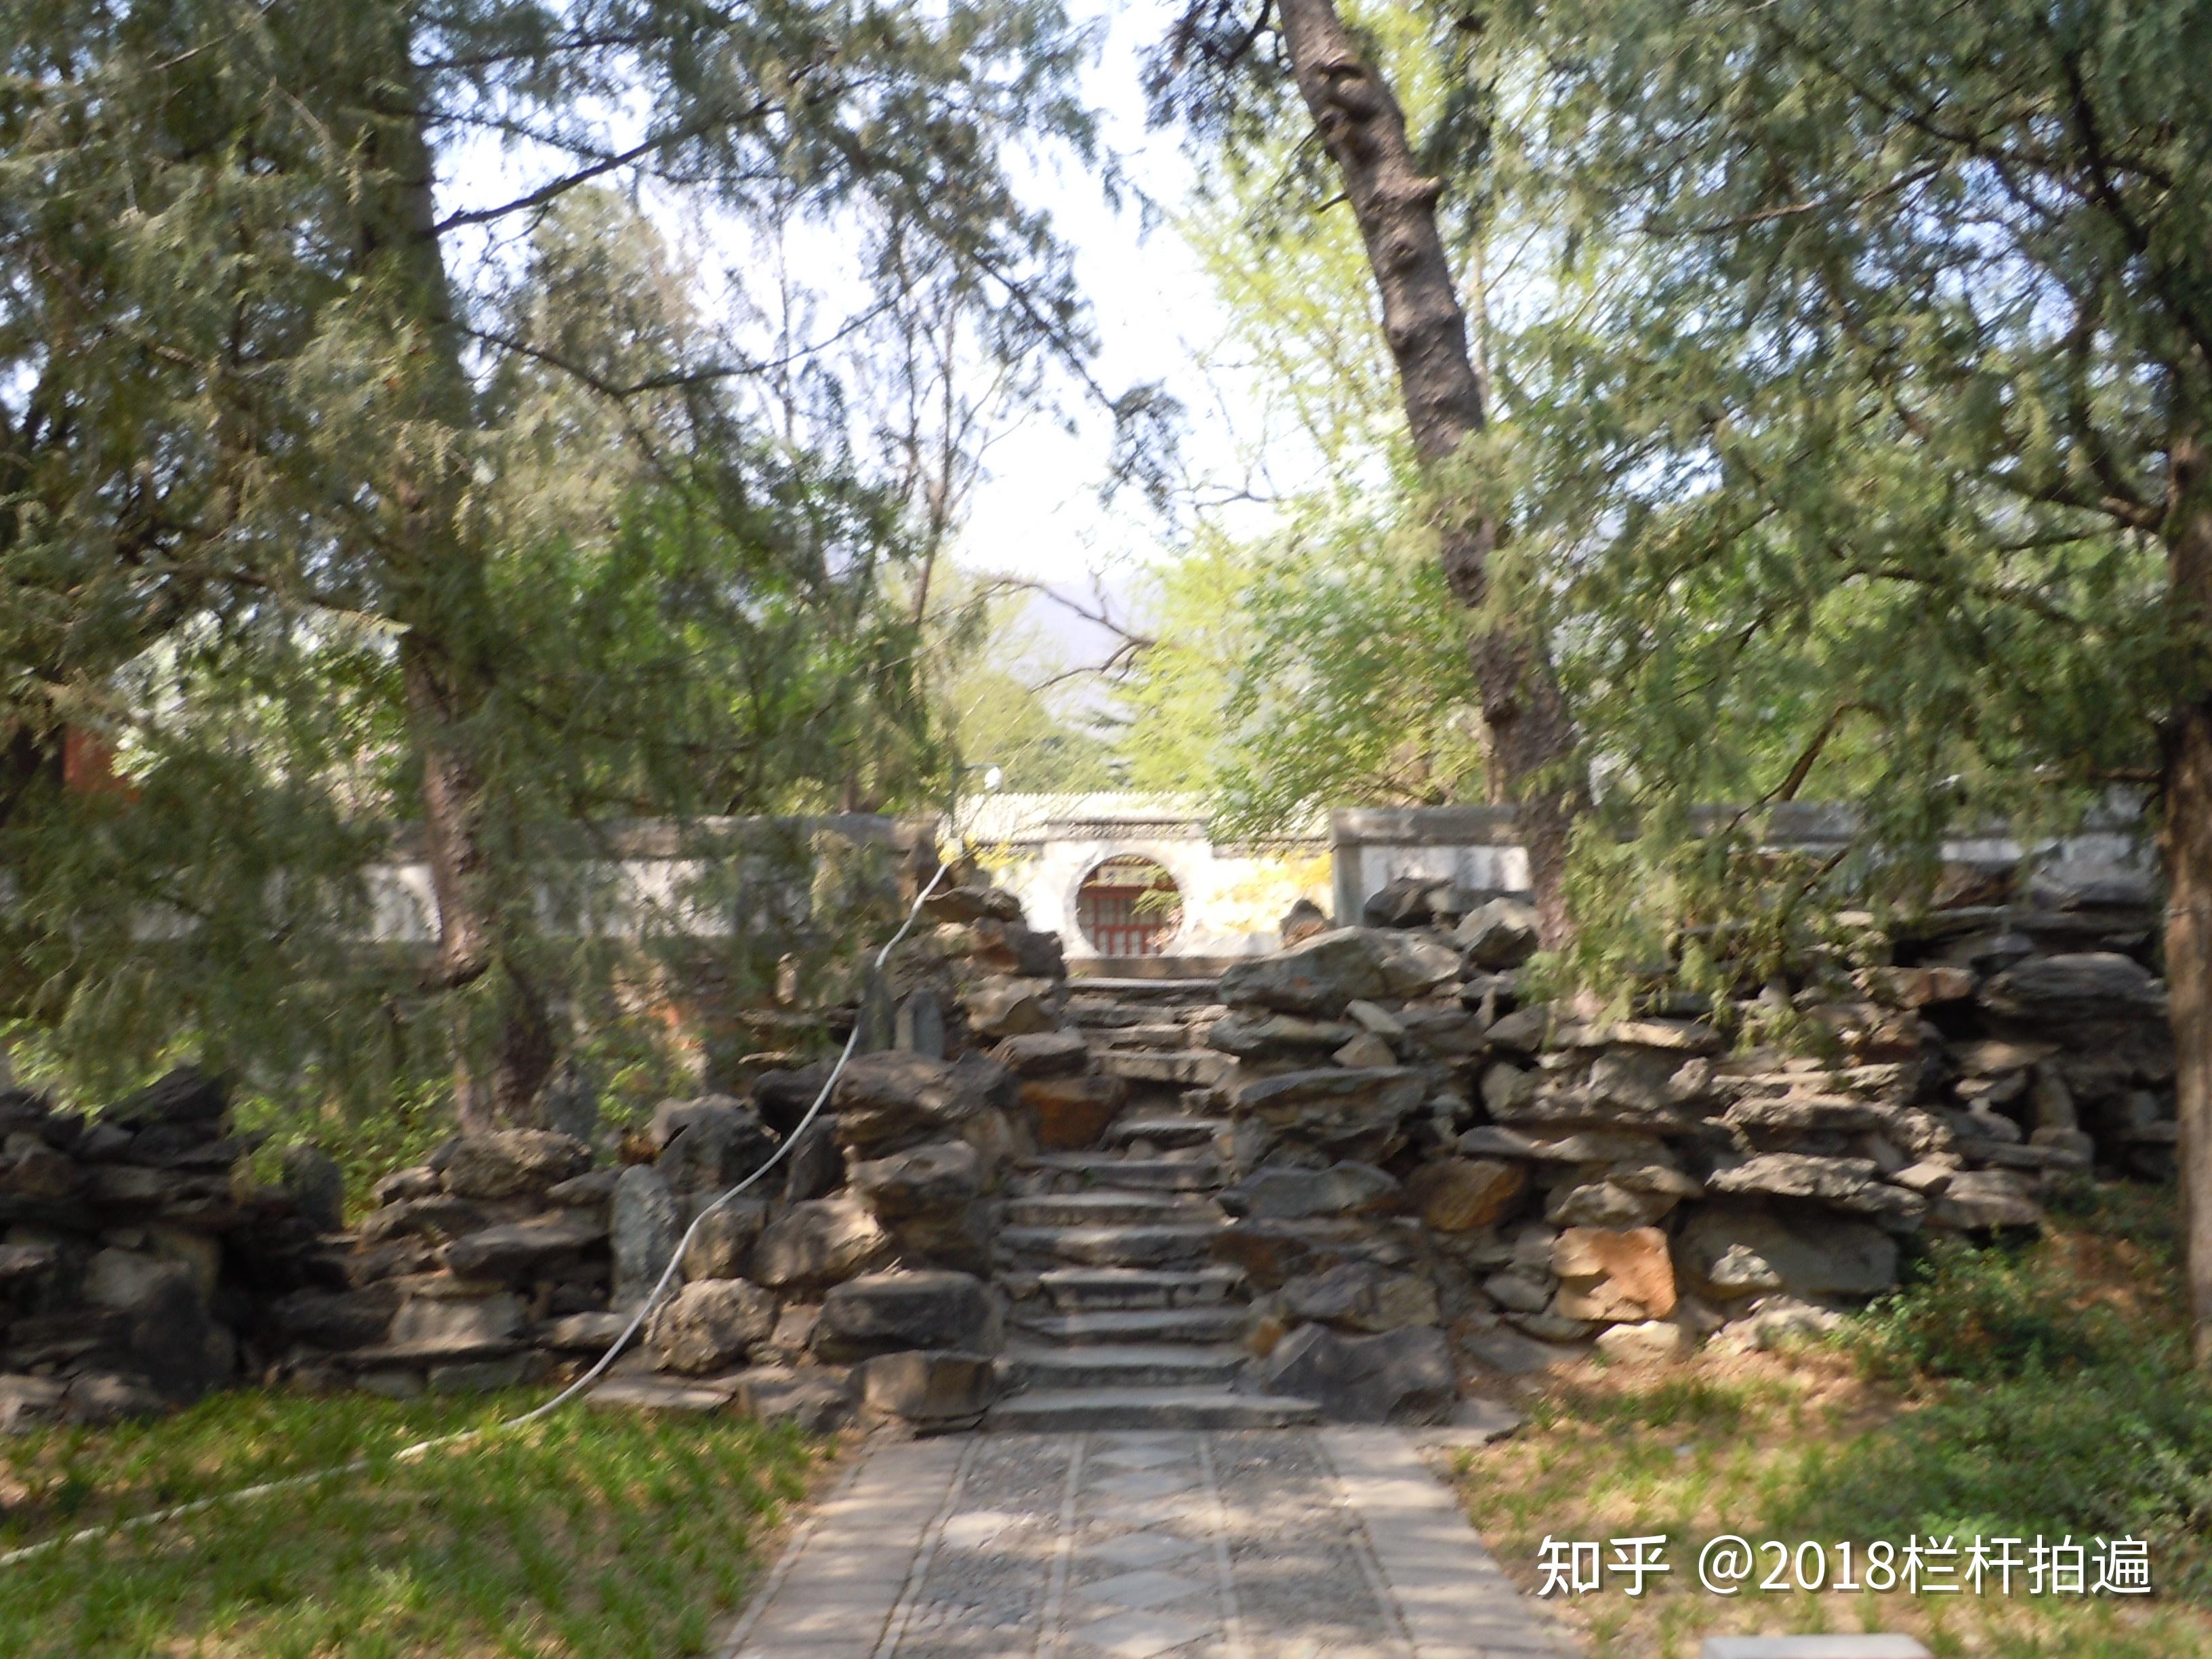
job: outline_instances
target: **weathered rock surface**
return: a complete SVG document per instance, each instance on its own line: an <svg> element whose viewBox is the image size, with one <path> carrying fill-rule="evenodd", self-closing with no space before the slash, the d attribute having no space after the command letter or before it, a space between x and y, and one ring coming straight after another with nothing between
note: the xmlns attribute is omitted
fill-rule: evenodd
<svg viewBox="0 0 2212 1659"><path fill-rule="evenodd" d="M1000 1385L996 1364L988 1355L943 1351L912 1351L879 1355L854 1368L860 1402L872 1414L898 1418L924 1431L972 1425L998 1397Z"/></svg>
<svg viewBox="0 0 2212 1659"><path fill-rule="evenodd" d="M1425 1161L1407 1178L1407 1194L1425 1225L1442 1232L1460 1233L1492 1226L1515 1206L1528 1184L1525 1168L1488 1158L1446 1158Z"/></svg>
<svg viewBox="0 0 2212 1659"><path fill-rule="evenodd" d="M1270 1391L1315 1401L1330 1420L1352 1423L1411 1425L1443 1422L1456 1406L1458 1395L1448 1344L1442 1330L1425 1325L1368 1337L1348 1336L1322 1325L1310 1323L1289 1334L1261 1364L1260 1370Z"/></svg>
<svg viewBox="0 0 2212 1659"><path fill-rule="evenodd" d="M1689 1218L1678 1241L1677 1250L1687 1281L1703 1295L1723 1302L1780 1291L1801 1297L1871 1297L1892 1288L1897 1283L1899 1252L1895 1239L1872 1224L1844 1217L1797 1214L1786 1218L1762 1209L1731 1206L1702 1209Z"/></svg>
<svg viewBox="0 0 2212 1659"><path fill-rule="evenodd" d="M996 1312L988 1287L974 1274L943 1270L870 1273L835 1287L824 1297L814 1339L815 1352L825 1360L848 1361L902 1350L941 1349L990 1352L997 1346Z"/></svg>
<svg viewBox="0 0 2212 1659"><path fill-rule="evenodd" d="M855 1198L836 1197L794 1204L765 1229L753 1251L750 1275L760 1283L781 1291L819 1290L849 1279L878 1265L890 1254L890 1240L873 1214Z"/></svg>
<svg viewBox="0 0 2212 1659"><path fill-rule="evenodd" d="M1365 1215L1395 1211L1402 1206L1404 1194L1401 1183L1381 1169L1355 1162L1341 1162L1322 1170L1277 1166L1264 1168L1219 1194L1219 1204L1232 1216L1273 1220Z"/></svg>
<svg viewBox="0 0 2212 1659"><path fill-rule="evenodd" d="M777 1305L775 1297L761 1285L739 1279L696 1280L684 1285L654 1310L647 1322L646 1338L648 1347L664 1368L690 1375L704 1375L727 1369L743 1360L752 1346L768 1338L775 1325Z"/></svg>
<svg viewBox="0 0 2212 1659"><path fill-rule="evenodd" d="M430 1160L447 1193L460 1198L483 1200L541 1196L556 1183L584 1173L590 1166L590 1149L569 1136L548 1130L507 1129L456 1138L441 1146Z"/></svg>

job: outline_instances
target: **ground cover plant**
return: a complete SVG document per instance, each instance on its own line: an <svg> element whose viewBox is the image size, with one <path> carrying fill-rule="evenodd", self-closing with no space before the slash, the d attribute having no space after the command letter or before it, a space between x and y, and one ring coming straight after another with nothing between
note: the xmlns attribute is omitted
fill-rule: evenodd
<svg viewBox="0 0 2212 1659"><path fill-rule="evenodd" d="M1543 1539L1598 1540L1665 1533L1674 1571L1632 1599L1614 1588L1546 1603L1585 1639L1592 1659L1693 1659L1705 1634L1899 1631L1917 1636L1941 1659L2170 1659L2212 1653L2212 1407L2190 1369L2172 1194L2100 1188L2056 1210L2050 1236L2021 1251L1941 1250L1925 1259L1914 1282L1831 1340L1776 1354L1714 1355L1668 1370L1588 1370L1529 1389L1529 1425L1511 1442L1458 1459L1457 1478L1472 1519L1518 1584L1535 1590ZM2150 1597L1800 1593L1711 1595L1695 1581L1698 1550L1719 1534L1833 1545L1923 1536L2131 1535L2148 1541L2156 1589Z"/></svg>
<svg viewBox="0 0 2212 1659"><path fill-rule="evenodd" d="M574 1408L486 1444L410 1463L390 1462L389 1453L429 1435L495 1422L535 1401L524 1395L393 1402L363 1395L319 1401L249 1390L216 1397L173 1419L100 1430L59 1429L0 1442L0 1550L260 1480L372 1455L377 1467L333 1483L204 1513L160 1530L68 1547L0 1570L0 1652L22 1658L195 1655L214 1659L426 1659L431 1656L662 1656L706 1652L763 1565L762 1545L825 1457L822 1443L738 1418L662 1419Z"/></svg>

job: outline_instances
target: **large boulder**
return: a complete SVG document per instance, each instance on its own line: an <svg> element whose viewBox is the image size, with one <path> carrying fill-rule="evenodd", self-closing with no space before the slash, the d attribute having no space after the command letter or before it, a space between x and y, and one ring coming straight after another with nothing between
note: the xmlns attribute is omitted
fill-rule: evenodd
<svg viewBox="0 0 2212 1659"><path fill-rule="evenodd" d="M962 1000L971 1031L985 1038L1003 1038L1041 1033L1052 1030L1057 1024L1055 980L1033 978L992 978L968 990Z"/></svg>
<svg viewBox="0 0 2212 1659"><path fill-rule="evenodd" d="M1267 1220L1292 1220L1387 1213L1402 1207L1404 1193L1400 1182L1382 1170L1364 1164L1346 1161L1320 1170L1274 1165L1262 1169L1219 1194L1219 1205L1232 1216Z"/></svg>
<svg viewBox="0 0 2212 1659"><path fill-rule="evenodd" d="M220 1122L228 1107L228 1084L189 1065L172 1071L149 1086L106 1108L101 1114L102 1121L120 1127L143 1129L160 1125L185 1124L210 1128Z"/></svg>
<svg viewBox="0 0 2212 1659"><path fill-rule="evenodd" d="M1237 1084L1231 1091L1231 1105L1238 1116L1255 1120L1287 1142L1323 1150L1337 1156L1379 1164L1406 1144L1406 1121L1421 1109L1428 1093L1422 1073L1407 1067L1331 1068L1293 1072Z"/></svg>
<svg viewBox="0 0 2212 1659"><path fill-rule="evenodd" d="M854 1277L879 1264L890 1251L891 1241L870 1210L854 1197L835 1197L795 1204L768 1226L754 1248L750 1276L760 1283L784 1291L823 1289Z"/></svg>
<svg viewBox="0 0 2212 1659"><path fill-rule="evenodd" d="M675 1199L659 1174L649 1166L634 1165L623 1170L617 1182L610 1209L611 1251L612 1265L611 1297L616 1308L634 1309L650 1291L673 1258L682 1231Z"/></svg>
<svg viewBox="0 0 2212 1659"><path fill-rule="evenodd" d="M1375 1334L1441 1322L1437 1293L1433 1281L1423 1273L1389 1271L1368 1262L1347 1261L1318 1273L1288 1280L1279 1294L1278 1304L1285 1319L1300 1323L1316 1322L1345 1331Z"/></svg>
<svg viewBox="0 0 2212 1659"><path fill-rule="evenodd" d="M2162 1018L2166 1000L2157 981L2134 959L2114 952L2094 951L2030 958L1996 975L1981 989L1981 1004L1996 1015L2039 1025L2128 1018Z"/></svg>
<svg viewBox="0 0 2212 1659"><path fill-rule="evenodd" d="M983 1352L997 1346L996 1316L991 1294L981 1279L969 1273L941 1270L881 1272L866 1274L833 1288L823 1298L814 1340L815 1351L823 1359L843 1362L904 1350L950 1348Z"/></svg>
<svg viewBox="0 0 2212 1659"><path fill-rule="evenodd" d="M537 1129L506 1129L458 1137L438 1149L430 1161L447 1194L467 1199L489 1200L542 1195L557 1183L583 1173L591 1164L591 1152L583 1143L557 1132Z"/></svg>
<svg viewBox="0 0 2212 1659"><path fill-rule="evenodd" d="M850 1176L851 1187L877 1216L888 1221L949 1214L975 1201L982 1188L982 1160L975 1148L963 1140L932 1142L880 1158L854 1164Z"/></svg>
<svg viewBox="0 0 2212 1659"><path fill-rule="evenodd" d="M691 1099L666 1099L654 1108L648 1134L658 1153L656 1165L672 1191L679 1194L724 1191L761 1167L774 1153L779 1140L752 1107L726 1095L711 1095Z"/></svg>
<svg viewBox="0 0 2212 1659"><path fill-rule="evenodd" d="M1340 1019L1320 1019L1282 1013L1232 1013L1212 1024L1204 1038L1209 1047L1244 1059L1261 1059L1302 1053L1316 1057L1340 1048L1358 1035L1359 1026Z"/></svg>
<svg viewBox="0 0 2212 1659"><path fill-rule="evenodd" d="M776 1298L760 1285L738 1279L699 1280L685 1285L655 1309L646 1327L647 1345L662 1368L695 1376L726 1370L742 1362L750 1347L770 1335L776 1316Z"/></svg>
<svg viewBox="0 0 2212 1659"><path fill-rule="evenodd" d="M975 1071L917 1054L895 1050L855 1056L838 1080L831 1098L836 1111L836 1137L851 1156L870 1158L939 1136L954 1129L984 1105L987 1079Z"/></svg>
<svg viewBox="0 0 2212 1659"><path fill-rule="evenodd" d="M1376 960L1384 994L1395 998L1418 997L1458 976L1462 966L1459 952L1424 933L1369 932L1367 944Z"/></svg>
<svg viewBox="0 0 2212 1659"><path fill-rule="evenodd" d="M767 1224L770 1206L767 1200L741 1195L722 1201L698 1217L684 1247L682 1273L686 1281L741 1278L755 1243Z"/></svg>
<svg viewBox="0 0 2212 1659"><path fill-rule="evenodd" d="M1805 1297L1875 1296L1894 1286L1898 1278L1899 1252L1894 1238L1876 1225L1855 1218L1806 1212L1784 1216L1765 1209L1735 1206L1699 1207L1683 1228L1674 1248L1685 1279L1701 1296L1723 1302L1781 1291Z"/></svg>
<svg viewBox="0 0 2212 1659"><path fill-rule="evenodd" d="M1425 1224L1438 1232L1463 1233L1493 1225L1511 1210L1528 1185L1525 1167L1486 1158L1443 1158L1424 1162L1407 1180L1407 1193Z"/></svg>
<svg viewBox="0 0 2212 1659"><path fill-rule="evenodd" d="M1538 919L1533 906L1503 896L1488 902L1462 919L1452 936L1462 951L1468 967L1492 971L1517 968L1535 952L1539 941Z"/></svg>
<svg viewBox="0 0 2212 1659"><path fill-rule="evenodd" d="M1335 1018L1355 999L1370 999L1384 994L1385 986L1381 965L1370 943L1375 929L1340 928L1310 938L1275 955L1236 962L1220 977L1220 995L1231 1006L1257 1006L1291 1013Z"/></svg>
<svg viewBox="0 0 2212 1659"><path fill-rule="evenodd" d="M879 1355L856 1367L854 1376L861 1404L871 1414L899 1418L922 1432L965 1427L975 1423L999 1396L1000 1377L996 1364L988 1355L948 1351L917 1350Z"/></svg>
<svg viewBox="0 0 2212 1659"><path fill-rule="evenodd" d="M1313 1401L1330 1420L1352 1423L1413 1425L1441 1423L1456 1407L1458 1395L1449 1346L1443 1332L1434 1326L1419 1326L1367 1337L1345 1335L1322 1324L1304 1326L1280 1342L1261 1364L1261 1372L1271 1392Z"/></svg>

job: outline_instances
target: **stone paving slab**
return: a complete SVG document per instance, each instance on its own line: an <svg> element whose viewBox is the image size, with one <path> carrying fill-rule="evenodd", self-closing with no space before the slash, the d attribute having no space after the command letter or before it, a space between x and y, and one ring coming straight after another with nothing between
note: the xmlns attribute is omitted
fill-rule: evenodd
<svg viewBox="0 0 2212 1659"><path fill-rule="evenodd" d="M1511 1585L1403 1436L1392 1430L1312 1432L1144 1431L977 1436L878 1447L807 1519L723 1650L724 1659L1560 1659L1567 1647Z"/></svg>

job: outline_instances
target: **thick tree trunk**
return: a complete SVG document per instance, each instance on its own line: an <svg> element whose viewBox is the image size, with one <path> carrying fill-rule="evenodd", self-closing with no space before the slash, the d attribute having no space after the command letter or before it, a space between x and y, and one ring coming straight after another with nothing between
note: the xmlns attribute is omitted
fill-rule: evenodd
<svg viewBox="0 0 2212 1659"><path fill-rule="evenodd" d="M1376 70L1362 60L1329 0L1280 0L1279 15L1297 87L1342 180L1362 235L1382 304L1385 337L1395 364L1416 453L1425 467L1438 468L1486 424L1482 379L1469 350L1468 329L1434 209L1441 185L1417 167L1395 96ZM1497 529L1486 516L1447 512L1440 551L1446 580L1473 619L1469 648L1497 778L1516 806L1546 945L1564 944L1573 929L1562 890L1570 839L1588 794L1576 763L1576 733L1538 635L1491 608L1488 566Z"/></svg>
<svg viewBox="0 0 2212 1659"><path fill-rule="evenodd" d="M363 94L362 136L367 165L362 199L361 262L365 287L406 348L386 384L394 398L387 553L392 618L404 627L399 654L410 736L419 756L426 848L439 915L440 945L429 981L439 990L454 992L497 970L496 1024L488 1077L470 1061L471 1021L454 1018L456 1109L465 1130L531 1121L556 1056L544 1003L522 959L507 890L520 873L495 855L495 796L483 767L484 718L496 678L483 553L465 519L467 459L459 438L476 427L476 409L436 224L433 166L404 32L391 43L390 70Z"/></svg>
<svg viewBox="0 0 2212 1659"><path fill-rule="evenodd" d="M2171 713L2166 724L2161 852L2168 884L2166 962L2176 1061L2179 1180L2185 1218L2186 1269L2194 1349L2199 1367L2212 1369L2212 692L2204 678L2212 662L2212 468L2201 442L2191 438L2174 446L2170 456L2169 591L2182 627L2193 639L2187 700Z"/></svg>

